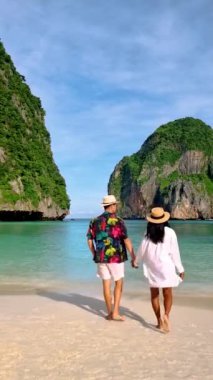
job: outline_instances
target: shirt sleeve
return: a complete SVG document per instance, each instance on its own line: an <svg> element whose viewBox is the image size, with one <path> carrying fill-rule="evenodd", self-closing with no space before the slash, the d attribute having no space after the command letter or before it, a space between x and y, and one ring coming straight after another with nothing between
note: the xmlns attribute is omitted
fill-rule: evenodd
<svg viewBox="0 0 213 380"><path fill-rule="evenodd" d="M94 237L94 229L93 222L91 219L87 233L87 239L93 239Z"/></svg>
<svg viewBox="0 0 213 380"><path fill-rule="evenodd" d="M174 230L172 230L171 240L170 245L170 254L173 261L178 272L179 273L180 273L184 272L184 268L182 264L180 254L178 242L176 234Z"/></svg>
<svg viewBox="0 0 213 380"><path fill-rule="evenodd" d="M122 239L127 239L128 237L127 229L123 220L120 220L120 224L121 232Z"/></svg>

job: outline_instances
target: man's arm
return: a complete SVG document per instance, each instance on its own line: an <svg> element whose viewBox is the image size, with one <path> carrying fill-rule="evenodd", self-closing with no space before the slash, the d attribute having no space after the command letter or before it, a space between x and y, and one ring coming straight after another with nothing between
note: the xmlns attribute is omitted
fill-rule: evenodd
<svg viewBox="0 0 213 380"><path fill-rule="evenodd" d="M95 249L94 244L92 239L89 239L87 240L89 248L94 258L95 254Z"/></svg>
<svg viewBox="0 0 213 380"><path fill-rule="evenodd" d="M129 253L131 257L131 262L132 264L135 259L135 255L133 246L131 240L129 238L125 238L127 239L124 239L125 246Z"/></svg>

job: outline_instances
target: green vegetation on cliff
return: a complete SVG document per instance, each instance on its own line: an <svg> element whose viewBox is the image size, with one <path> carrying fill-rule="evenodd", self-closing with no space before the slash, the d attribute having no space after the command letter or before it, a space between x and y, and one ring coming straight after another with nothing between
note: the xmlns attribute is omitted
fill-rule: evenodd
<svg viewBox="0 0 213 380"><path fill-rule="evenodd" d="M32 95L29 87L25 82L25 78L17 72L10 57L6 52L3 45L0 40L0 207L5 204L13 205L18 201L31 203L35 209L38 205L40 201L46 198L51 198L55 205L64 210L69 209L69 200L67 195L65 182L53 160L50 144L50 136L45 126L44 118L45 114L39 98Z"/></svg>
<svg viewBox="0 0 213 380"><path fill-rule="evenodd" d="M109 192L115 194L121 201L121 207L128 204L128 207L132 207L130 197L135 188L142 190L137 192L143 195L144 190L143 185L149 183L151 193L154 186L157 189L156 194L160 195L161 204L171 191L171 186L178 183L190 183L193 188L209 198L211 203L213 192L213 132L212 128L199 119L195 119L190 117L186 117L161 126L151 135L147 139L138 152L128 157L124 157L116 167L110 178L108 188ZM152 178L152 186L149 179Z"/></svg>
<svg viewBox="0 0 213 380"><path fill-rule="evenodd" d="M196 150L197 151L202 151L207 156L213 155L213 137L212 128L200 120L189 117L183 119L179 119L159 127L144 143L139 152L141 163L144 162L148 163L149 165L154 164L160 167L166 164L174 164L181 156L184 152Z"/></svg>

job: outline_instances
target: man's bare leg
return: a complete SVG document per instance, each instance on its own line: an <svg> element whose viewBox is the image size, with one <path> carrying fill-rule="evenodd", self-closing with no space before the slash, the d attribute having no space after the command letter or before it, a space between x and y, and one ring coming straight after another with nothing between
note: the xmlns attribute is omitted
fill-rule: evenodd
<svg viewBox="0 0 213 380"><path fill-rule="evenodd" d="M164 288L162 289L163 293L164 301L164 305L165 313L163 318L164 328L165 331L168 332L170 331L169 315L171 310L173 299L172 292L172 288Z"/></svg>
<svg viewBox="0 0 213 380"><path fill-rule="evenodd" d="M160 309L159 293L159 289L157 288L150 288L151 298L152 307L154 311L155 315L157 319L157 325L156 327L160 329L162 326L161 314Z"/></svg>
<svg viewBox="0 0 213 380"><path fill-rule="evenodd" d="M111 319L112 317L112 304L111 287L111 281L110 279L108 280L103 280L103 291L104 299L106 304L107 312L108 312L107 319Z"/></svg>
<svg viewBox="0 0 213 380"><path fill-rule="evenodd" d="M123 288L123 278L119 279L120 280L115 281L114 294L114 309L112 314L112 318L115 320L124 321L125 319L123 315L122 317L119 313L120 302Z"/></svg>

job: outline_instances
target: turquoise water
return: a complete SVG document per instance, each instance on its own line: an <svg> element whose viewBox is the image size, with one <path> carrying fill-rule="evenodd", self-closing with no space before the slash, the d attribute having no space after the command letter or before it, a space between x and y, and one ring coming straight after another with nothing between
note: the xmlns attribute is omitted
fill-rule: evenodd
<svg viewBox="0 0 213 380"><path fill-rule="evenodd" d="M91 259L91 255L87 247L86 239L85 235L88 227L89 220L75 220L68 222L28 222L0 223L0 284L23 284L65 286L70 286L74 283L85 287L85 284L91 286L99 281L96 277L96 267ZM187 291L213 292L213 221L202 221L192 222L171 222L171 225L175 230L178 236L182 259L186 274L185 282L181 285L181 289ZM146 222L138 220L139 221L126 221L129 236L137 249L146 227ZM135 270L131 268L129 263L126 264L126 283L136 289L145 286L145 282L141 269Z"/></svg>

